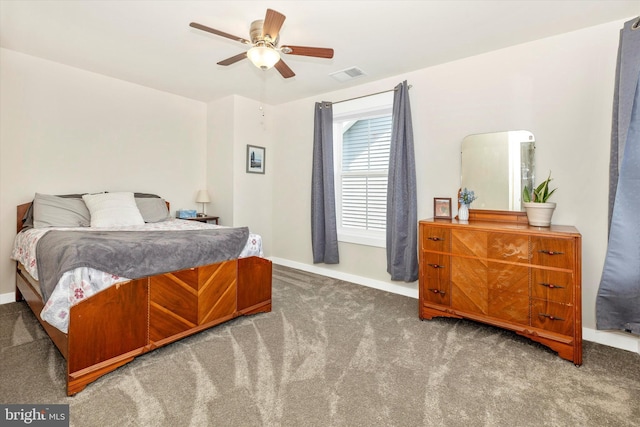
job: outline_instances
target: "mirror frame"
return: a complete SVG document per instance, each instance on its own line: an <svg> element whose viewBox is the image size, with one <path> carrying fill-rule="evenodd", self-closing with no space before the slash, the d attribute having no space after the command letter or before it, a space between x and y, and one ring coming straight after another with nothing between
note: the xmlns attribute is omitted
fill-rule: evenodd
<svg viewBox="0 0 640 427"><path fill-rule="evenodd" d="M490 221L511 222L521 224L528 224L528 221L526 211L517 211L495 210L489 210L469 209L469 220L484 221Z"/></svg>

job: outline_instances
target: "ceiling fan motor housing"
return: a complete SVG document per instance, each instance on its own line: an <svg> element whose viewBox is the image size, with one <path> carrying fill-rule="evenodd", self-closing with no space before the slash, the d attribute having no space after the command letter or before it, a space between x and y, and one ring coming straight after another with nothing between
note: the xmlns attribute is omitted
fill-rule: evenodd
<svg viewBox="0 0 640 427"><path fill-rule="evenodd" d="M263 35L263 30L264 20L256 20L251 23L250 30L250 36L251 42L255 45L261 42L265 43L270 44L274 47L276 46L278 41L279 36L275 40L270 37L270 35Z"/></svg>

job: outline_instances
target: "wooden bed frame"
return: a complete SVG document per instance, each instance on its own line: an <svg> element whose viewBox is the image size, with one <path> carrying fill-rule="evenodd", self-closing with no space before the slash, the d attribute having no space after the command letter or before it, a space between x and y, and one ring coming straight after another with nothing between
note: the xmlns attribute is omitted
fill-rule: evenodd
<svg viewBox="0 0 640 427"><path fill-rule="evenodd" d="M129 281L112 286L84 300L70 308L69 328L66 334L43 320L40 316L44 303L38 291L39 285L27 272L21 264L17 262L16 285L16 301L25 300L67 362L67 395L73 395L83 390L89 383L131 361L137 356L240 316L271 311L272 263L267 258L249 257ZM22 230L22 219L31 203L17 206L17 231Z"/></svg>

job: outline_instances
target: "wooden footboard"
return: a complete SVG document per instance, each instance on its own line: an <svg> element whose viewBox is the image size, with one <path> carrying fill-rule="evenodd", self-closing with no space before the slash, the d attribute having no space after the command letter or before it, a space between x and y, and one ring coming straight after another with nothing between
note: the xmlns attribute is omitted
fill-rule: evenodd
<svg viewBox="0 0 640 427"><path fill-rule="evenodd" d="M44 303L35 288L36 284L19 264L16 282L16 295L24 298L44 328L67 361L67 394L72 395L84 389L89 383L131 361L137 356L232 319L238 316L271 311L272 262L256 256L134 280L115 285L71 307L68 333L64 334L39 317Z"/></svg>

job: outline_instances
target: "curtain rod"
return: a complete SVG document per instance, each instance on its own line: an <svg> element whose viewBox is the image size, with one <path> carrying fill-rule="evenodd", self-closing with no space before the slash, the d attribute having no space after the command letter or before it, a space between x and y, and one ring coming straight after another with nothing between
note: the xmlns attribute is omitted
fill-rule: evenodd
<svg viewBox="0 0 640 427"><path fill-rule="evenodd" d="M333 104L337 104L345 102L359 99L376 95L386 93L397 90L395 88L393 89L387 90L374 93L360 96L342 100L334 102L331 103ZM408 88L411 89L413 85L409 85Z"/></svg>

